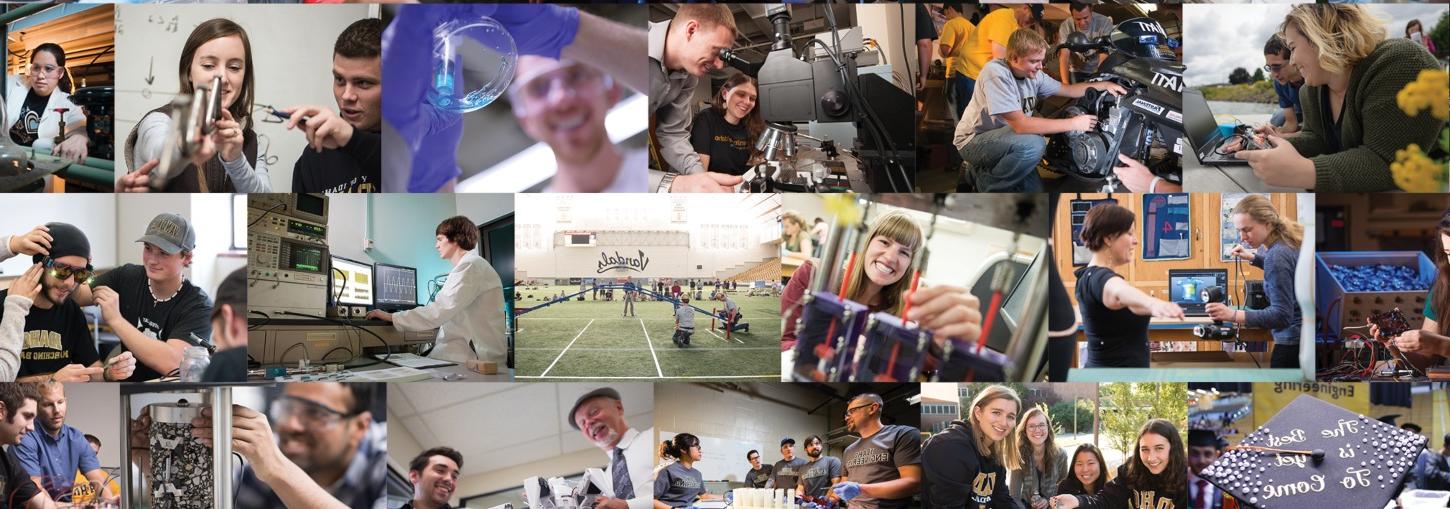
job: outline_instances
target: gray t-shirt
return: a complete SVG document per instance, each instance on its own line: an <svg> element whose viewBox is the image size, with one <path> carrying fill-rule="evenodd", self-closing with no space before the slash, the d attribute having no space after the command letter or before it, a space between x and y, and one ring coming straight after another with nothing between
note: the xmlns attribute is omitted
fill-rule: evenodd
<svg viewBox="0 0 1450 509"><path fill-rule="evenodd" d="M756 488L765 488L772 476L773 469L771 465L762 464L760 469L752 469L748 471L744 482L751 487Z"/></svg>
<svg viewBox="0 0 1450 509"><path fill-rule="evenodd" d="M996 59L988 62L979 74L972 98L955 130L953 144L959 150L967 144L974 135L1003 127L1008 124L996 116L1020 110L1026 116L1033 116L1040 98L1055 94L1062 89L1061 83L1040 71L1031 78L1015 78L1005 59Z"/></svg>
<svg viewBox="0 0 1450 509"><path fill-rule="evenodd" d="M724 301L724 308L727 313L738 312L739 307L732 298L727 297Z"/></svg>
<svg viewBox="0 0 1450 509"><path fill-rule="evenodd" d="M773 467L774 481L773 487L776 489L792 489L798 485L800 473L807 462L804 457L794 457L790 462L783 459L775 463Z"/></svg>
<svg viewBox="0 0 1450 509"><path fill-rule="evenodd" d="M695 326L694 319L694 309L688 305L683 303L675 309L675 315L679 328L693 330Z"/></svg>
<svg viewBox="0 0 1450 509"><path fill-rule="evenodd" d="M805 493L801 494L817 498L824 497L832 486L832 480L842 475L842 465L840 459L830 456L824 456L811 462L804 467L801 474L801 483L805 488Z"/></svg>
<svg viewBox="0 0 1450 509"><path fill-rule="evenodd" d="M659 472L655 479L653 492L655 500L662 502L672 507L684 507L692 505L699 495L705 492L702 475L698 469L684 467L679 461L667 466Z"/></svg>
<svg viewBox="0 0 1450 509"><path fill-rule="evenodd" d="M898 425L885 425L879 431L868 438L859 439L845 449L845 468L847 480L862 484L886 482L901 478L897 469L902 466L921 464L921 439L919 430L914 427ZM849 501L849 509L897 509L909 507L911 501L910 497L902 499L879 499L862 495Z"/></svg>
<svg viewBox="0 0 1450 509"><path fill-rule="evenodd" d="M1109 36L1115 27L1110 17L1094 12L1090 18L1087 30L1081 31L1091 40L1095 40L1100 37ZM1099 50L1094 49L1081 53L1071 53L1071 71L1085 73L1091 73L1096 71L1098 66ZM1078 30L1070 17L1059 25L1058 40L1065 42L1068 35Z"/></svg>

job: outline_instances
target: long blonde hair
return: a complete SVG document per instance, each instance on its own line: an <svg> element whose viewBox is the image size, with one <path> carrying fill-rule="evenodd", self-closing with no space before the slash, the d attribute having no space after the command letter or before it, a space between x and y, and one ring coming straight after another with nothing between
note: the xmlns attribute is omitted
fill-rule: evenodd
<svg viewBox="0 0 1450 509"><path fill-rule="evenodd" d="M972 437L977 450L980 455L991 458L1000 465L1006 465L1006 453L1007 448L1006 440L989 444L983 429L984 425L976 419L976 409L984 407L994 401L1001 399L1010 399L1020 411L1022 404L1021 399L1012 388L1000 385L991 385L982 389L973 400L966 416L966 420L970 425Z"/></svg>
<svg viewBox="0 0 1450 509"><path fill-rule="evenodd" d="M1278 30L1278 35L1283 39L1287 28L1293 27L1318 49L1320 67L1329 72L1336 73L1344 72L1368 56L1386 37L1384 26L1369 10L1360 5L1336 4L1299 4L1291 8Z"/></svg>
<svg viewBox="0 0 1450 509"><path fill-rule="evenodd" d="M1264 244L1266 245L1281 241L1285 242L1288 246L1296 250L1300 248L1303 239L1304 227L1295 220L1283 217L1263 195L1251 194L1241 199L1234 207L1231 214L1245 214L1254 221L1268 226L1270 232Z"/></svg>
<svg viewBox="0 0 1450 509"><path fill-rule="evenodd" d="M866 236L866 245L879 236L884 236L910 248L914 260L923 242L923 233L920 227L909 217L899 212L890 212L877 218ZM910 274L903 274L899 280L882 288L879 294L880 309L894 315L899 315L905 302L900 296L910 287ZM863 259L864 251L858 257L851 272L851 278L845 293L848 299L859 300L866 284L865 264Z"/></svg>
<svg viewBox="0 0 1450 509"><path fill-rule="evenodd" d="M1014 431L1010 438L1011 444L1007 451L1007 469L1018 469L1031 468L1033 455L1030 441L1026 436L1028 423L1036 416L1041 415L1049 427L1047 437L1043 445L1044 451L1043 462L1040 468L1050 471L1056 460L1056 456L1062 453L1055 444L1052 422L1046 411L1041 406L1034 406L1026 411L1020 418Z"/></svg>

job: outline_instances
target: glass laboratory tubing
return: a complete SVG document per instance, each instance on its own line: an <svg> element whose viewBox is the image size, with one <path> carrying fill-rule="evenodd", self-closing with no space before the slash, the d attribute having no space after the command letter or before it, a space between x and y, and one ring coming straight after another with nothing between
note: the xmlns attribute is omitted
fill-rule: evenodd
<svg viewBox="0 0 1450 509"><path fill-rule="evenodd" d="M482 16L470 20L456 19L442 23L434 29L432 86L428 96L429 102L440 110L457 113L465 113L478 110L490 104L506 91L513 78L518 54L513 38L503 26L490 17Z"/></svg>

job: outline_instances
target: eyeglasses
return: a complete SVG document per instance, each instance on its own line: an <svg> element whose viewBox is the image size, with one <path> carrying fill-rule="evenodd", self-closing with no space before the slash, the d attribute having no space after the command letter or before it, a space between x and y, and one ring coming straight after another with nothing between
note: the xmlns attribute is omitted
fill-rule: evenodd
<svg viewBox="0 0 1450 509"><path fill-rule="evenodd" d="M846 410L847 415L851 414L857 410L870 407L875 403L868 403L868 404L856 406L857 407L851 407Z"/></svg>
<svg viewBox="0 0 1450 509"><path fill-rule="evenodd" d="M89 284L94 273L93 268L88 265L85 267L75 267L60 263L50 258L46 258L44 265L50 271L50 275L55 278L62 281L74 276L78 284Z"/></svg>
<svg viewBox="0 0 1450 509"><path fill-rule="evenodd" d="M593 98L598 96L606 89L613 86L612 77L578 63L569 63L556 69L530 77L521 83L517 83L511 88L512 100L524 108L526 115L529 109L542 107L553 98L556 90L567 97Z"/></svg>
<svg viewBox="0 0 1450 509"><path fill-rule="evenodd" d="M325 427L343 419L355 416L360 413L349 413L333 409L316 402L292 396L283 396L270 403L268 415L274 423L284 422L294 417L298 418L305 428L316 427Z"/></svg>
<svg viewBox="0 0 1450 509"><path fill-rule="evenodd" d="M31 64L30 68L31 74L51 74L55 73L61 69L59 66L51 65Z"/></svg>
<svg viewBox="0 0 1450 509"><path fill-rule="evenodd" d="M1046 424L1032 424L1027 426L1027 429L1036 431L1039 430L1045 430L1050 427Z"/></svg>
<svg viewBox="0 0 1450 509"><path fill-rule="evenodd" d="M1280 71L1286 64L1273 64L1271 65L1263 65L1262 69L1267 72L1274 73Z"/></svg>

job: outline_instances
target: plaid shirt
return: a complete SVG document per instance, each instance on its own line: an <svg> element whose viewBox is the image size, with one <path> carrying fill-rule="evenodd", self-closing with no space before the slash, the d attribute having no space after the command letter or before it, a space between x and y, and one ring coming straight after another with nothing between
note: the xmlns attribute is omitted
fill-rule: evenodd
<svg viewBox="0 0 1450 509"><path fill-rule="evenodd" d="M372 423L342 477L332 485L325 487L329 493L352 509L386 509L386 463L387 459L385 442L386 432L383 424ZM248 464L239 475L235 505L237 509L269 509L285 506L272 489L258 478Z"/></svg>

